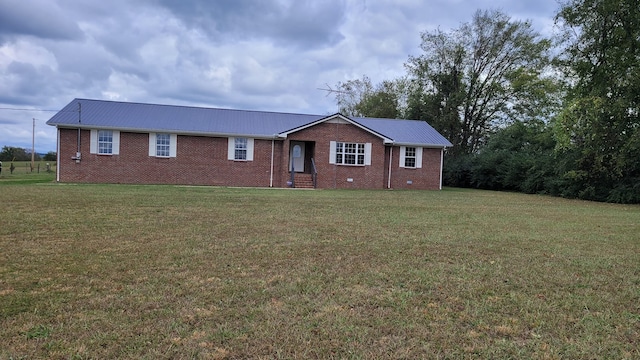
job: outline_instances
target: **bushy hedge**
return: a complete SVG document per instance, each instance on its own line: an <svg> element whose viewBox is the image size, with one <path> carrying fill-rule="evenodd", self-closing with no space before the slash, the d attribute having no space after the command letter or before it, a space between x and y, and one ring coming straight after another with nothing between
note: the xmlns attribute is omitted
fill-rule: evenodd
<svg viewBox="0 0 640 360"><path fill-rule="evenodd" d="M551 127L544 124L533 124L515 123L494 134L480 152L456 157L446 156L443 182L447 186L546 194L570 198L621 203L640 203L640 177L637 169L629 169L628 173L617 176L606 174L594 175L580 169L580 155L558 151Z"/></svg>

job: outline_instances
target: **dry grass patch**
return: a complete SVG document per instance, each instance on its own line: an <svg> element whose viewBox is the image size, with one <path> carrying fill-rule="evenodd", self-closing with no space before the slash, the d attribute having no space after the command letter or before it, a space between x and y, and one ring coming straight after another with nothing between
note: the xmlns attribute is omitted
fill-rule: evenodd
<svg viewBox="0 0 640 360"><path fill-rule="evenodd" d="M305 191L156 186L80 185L0 185L0 200L4 215L0 221L0 358L564 358L632 358L640 356L640 278L639 207L580 202L537 196L447 189L441 192L375 191Z"/></svg>

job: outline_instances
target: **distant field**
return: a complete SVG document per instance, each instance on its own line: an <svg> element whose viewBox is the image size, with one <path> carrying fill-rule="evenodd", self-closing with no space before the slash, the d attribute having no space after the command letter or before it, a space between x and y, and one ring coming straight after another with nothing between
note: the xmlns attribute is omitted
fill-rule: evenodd
<svg viewBox="0 0 640 360"><path fill-rule="evenodd" d="M640 207L575 201L539 196L456 189L440 191L350 191L109 185L22 184L0 182L0 359L209 358L330 358L343 359L403 358L640 359Z"/></svg>
<svg viewBox="0 0 640 360"><path fill-rule="evenodd" d="M13 183L26 183L49 182L55 180L56 162L40 161L35 161L32 170L30 161L14 162L13 174L10 169L11 163L10 161L2 161L2 171L0 174L0 184ZM47 164L49 164L49 171L47 171Z"/></svg>

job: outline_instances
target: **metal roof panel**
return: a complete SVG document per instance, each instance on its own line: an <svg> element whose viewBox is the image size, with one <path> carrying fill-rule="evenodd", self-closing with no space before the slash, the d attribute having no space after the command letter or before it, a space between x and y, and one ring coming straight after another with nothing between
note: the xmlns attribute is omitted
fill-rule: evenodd
<svg viewBox="0 0 640 360"><path fill-rule="evenodd" d="M451 143L425 121L419 120L385 119L377 118L353 118L353 120L363 125L380 133L393 140L395 144L406 145L425 145L437 147L452 147Z"/></svg>
<svg viewBox="0 0 640 360"><path fill-rule="evenodd" d="M86 99L75 99L47 121L48 125L63 127L106 128L134 131L165 132L210 135L230 135L253 137L273 138L282 133L325 119L328 115L318 115L226 109L124 102ZM390 139L397 144L405 144L444 147L452 146L450 142L424 121L368 118L349 118L358 124Z"/></svg>

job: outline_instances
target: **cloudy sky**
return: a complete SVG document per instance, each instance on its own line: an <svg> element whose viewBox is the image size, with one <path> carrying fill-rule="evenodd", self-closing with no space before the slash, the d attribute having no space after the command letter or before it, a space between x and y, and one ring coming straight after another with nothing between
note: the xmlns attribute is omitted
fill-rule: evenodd
<svg viewBox="0 0 640 360"><path fill-rule="evenodd" d="M320 89L367 75L375 82L402 76L409 55L420 55L420 33L438 28L447 31L469 21L476 9L498 9L519 20L530 19L534 27L546 36L553 33L553 17L558 7L557 0L184 0L0 0L0 146L31 147L34 118L36 152L56 151L56 129L44 123L58 110L75 98L84 98L317 114L328 114L338 111L333 97Z"/></svg>

